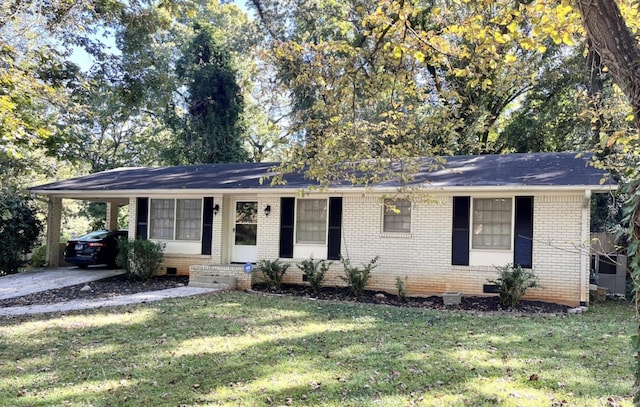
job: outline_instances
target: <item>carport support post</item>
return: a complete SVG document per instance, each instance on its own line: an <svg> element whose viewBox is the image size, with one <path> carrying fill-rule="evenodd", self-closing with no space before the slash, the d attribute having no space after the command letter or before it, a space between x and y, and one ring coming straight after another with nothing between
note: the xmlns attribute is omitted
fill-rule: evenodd
<svg viewBox="0 0 640 407"><path fill-rule="evenodd" d="M61 250L60 239L62 208L62 199L55 197L49 197L48 208L47 226L46 245L46 259L49 267L60 267L60 252Z"/></svg>
<svg viewBox="0 0 640 407"><path fill-rule="evenodd" d="M106 225L107 229L112 230L118 230L118 219L119 205L116 203L106 202Z"/></svg>

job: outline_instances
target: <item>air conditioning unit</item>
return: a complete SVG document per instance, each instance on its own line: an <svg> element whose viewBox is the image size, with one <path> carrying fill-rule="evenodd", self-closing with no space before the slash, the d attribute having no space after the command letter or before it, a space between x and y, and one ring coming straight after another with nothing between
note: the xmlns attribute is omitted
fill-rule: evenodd
<svg viewBox="0 0 640 407"><path fill-rule="evenodd" d="M614 254L609 254L591 255L591 270L597 277L597 285L601 287L606 287L611 294L625 295L626 287L627 263L627 258L626 256L613 253Z"/></svg>

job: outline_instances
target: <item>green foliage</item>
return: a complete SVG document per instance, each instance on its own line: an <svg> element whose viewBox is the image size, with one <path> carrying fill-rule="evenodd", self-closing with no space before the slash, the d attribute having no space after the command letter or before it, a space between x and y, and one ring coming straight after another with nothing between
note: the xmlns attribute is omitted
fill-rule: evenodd
<svg viewBox="0 0 640 407"><path fill-rule="evenodd" d="M129 278L141 280L147 280L154 276L158 271L163 258L163 253L164 245L149 240L135 239L137 240L119 239L118 244L119 252L116 261L118 266L124 268Z"/></svg>
<svg viewBox="0 0 640 407"><path fill-rule="evenodd" d="M30 260L29 262L30 266L38 268L38 267L42 267L46 265L46 249L47 249L46 245L41 245L36 248L36 249L32 251L32 255Z"/></svg>
<svg viewBox="0 0 640 407"><path fill-rule="evenodd" d="M262 273L264 278L268 285L278 291L280 291L283 279L286 272L290 265L289 263L282 263L278 260L265 260L267 259L258 261L257 265L260 269Z"/></svg>
<svg viewBox="0 0 640 407"><path fill-rule="evenodd" d="M353 295L357 298L361 297L371 277L371 273L374 268L377 267L377 263L379 259L379 256L375 256L367 265L362 264L362 268L353 266L350 263L350 259L346 258L341 258L341 261L344 267L345 276L339 276L347 285L350 289Z"/></svg>
<svg viewBox="0 0 640 407"><path fill-rule="evenodd" d="M502 305L512 308L516 306L529 288L538 287L537 281L537 277L530 269L523 269L520 265L514 266L510 263L502 267L495 267L498 271L498 278L494 280L488 280L488 282L497 286Z"/></svg>
<svg viewBox="0 0 640 407"><path fill-rule="evenodd" d="M173 123L180 123L181 128L175 127L180 137L179 151L184 157L184 162L191 164L205 163L238 162L248 161L248 152L243 149L241 119L244 102L237 80L236 72L231 63L230 51L222 46L215 36L213 27L208 24L196 23L196 35L187 47L177 66L177 74L187 86L188 94L186 98L188 114L183 118L179 118Z"/></svg>
<svg viewBox="0 0 640 407"><path fill-rule="evenodd" d="M629 166L620 183L620 191L621 195L626 197L622 210L622 216L620 234L620 239L626 241L626 253L628 261L627 267L630 272L630 286L627 286L626 291L630 296L629 301L633 299L636 307L636 320L640 319L640 306L637 295L640 289L640 176L637 167ZM640 323L636 332L632 339L633 353L635 357L635 367L636 389L640 388ZM640 392L636 391L634 399L635 405L640 405Z"/></svg>
<svg viewBox="0 0 640 407"><path fill-rule="evenodd" d="M311 256L309 259L305 259L300 263L296 266L307 276L307 280L309 283L313 291L317 294L320 290L322 283L326 273L329 269L332 263L330 262L328 263L324 260L319 260L314 262L313 258Z"/></svg>
<svg viewBox="0 0 640 407"><path fill-rule="evenodd" d="M36 216L32 201L28 198L5 189L0 191L0 275L17 273L24 264L24 256L30 252L35 246L43 226Z"/></svg>
<svg viewBox="0 0 640 407"><path fill-rule="evenodd" d="M400 276L397 276L395 285L396 285L398 299L404 302L407 298L407 296L405 284L406 276L404 281Z"/></svg>
<svg viewBox="0 0 640 407"><path fill-rule="evenodd" d="M591 101L594 94L607 95L613 87L610 81L595 89L583 66L582 48L574 45L570 31L576 27L576 15L565 10L558 11L567 18L560 22L554 13L557 4L539 7L499 0L488 5L484 2L462 2L453 9L447 1L369 3L356 0L317 3L313 6L291 0L257 1L250 2L264 27L275 40L268 43L268 51L277 71L277 78L291 96L290 130L298 137L293 144L291 164L282 167L284 171L306 170L308 175L326 184L339 180L365 184L383 179L399 177L408 181L413 174L411 158L422 155L485 153L520 151L578 150L593 144L599 129L592 127L592 116L599 115L602 122L619 124L624 117L616 113L625 105L618 97L611 111L604 112ZM546 25L544 30L536 30L531 21ZM346 166L346 161L358 161L358 165Z"/></svg>

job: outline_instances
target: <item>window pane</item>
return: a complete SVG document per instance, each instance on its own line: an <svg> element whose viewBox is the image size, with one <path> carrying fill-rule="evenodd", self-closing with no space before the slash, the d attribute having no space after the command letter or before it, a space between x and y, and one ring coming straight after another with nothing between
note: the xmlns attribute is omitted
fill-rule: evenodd
<svg viewBox="0 0 640 407"><path fill-rule="evenodd" d="M512 199L508 198L506 199L474 199L473 204L474 208L473 213L473 225L472 248L477 249L498 249L502 250L511 248L511 217Z"/></svg>
<svg viewBox="0 0 640 407"><path fill-rule="evenodd" d="M236 223L253 224L257 223L257 202L236 202Z"/></svg>
<svg viewBox="0 0 640 407"><path fill-rule="evenodd" d="M201 232L201 210L202 200L198 199L177 199L176 240L200 240Z"/></svg>
<svg viewBox="0 0 640 407"><path fill-rule="evenodd" d="M305 199L297 201L296 228L296 243L310 243L325 244L326 240L327 199Z"/></svg>
<svg viewBox="0 0 640 407"><path fill-rule="evenodd" d="M235 245L256 245L257 228L257 224L237 224L235 234Z"/></svg>
<svg viewBox="0 0 640 407"><path fill-rule="evenodd" d="M174 207L175 201L172 199L151 199L150 216L150 237L156 239L166 239L170 240L173 239L174 225Z"/></svg>
<svg viewBox="0 0 640 407"><path fill-rule="evenodd" d="M411 202L404 199L395 200L385 199L384 202L383 228L383 232L393 232L410 233L411 229Z"/></svg>

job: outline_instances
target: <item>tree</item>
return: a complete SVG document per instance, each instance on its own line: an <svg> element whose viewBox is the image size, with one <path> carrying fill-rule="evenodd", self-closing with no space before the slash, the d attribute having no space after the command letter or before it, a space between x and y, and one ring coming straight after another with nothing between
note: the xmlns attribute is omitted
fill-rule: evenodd
<svg viewBox="0 0 640 407"><path fill-rule="evenodd" d="M236 73L231 64L228 51L219 45L210 26L202 23L196 30L196 35L186 49L177 66L178 77L186 84L187 91L186 102L186 115L174 119L180 126L174 126L181 139L176 154L183 163L195 164L200 163L240 162L248 160L248 153L243 149L241 119L244 103L240 88L236 80Z"/></svg>
<svg viewBox="0 0 640 407"><path fill-rule="evenodd" d="M1 190L0 199L0 275L17 273L20 267L24 265L24 256L30 252L35 246L42 228L40 221L36 217L34 209L29 199L5 188Z"/></svg>
<svg viewBox="0 0 640 407"><path fill-rule="evenodd" d="M140 166L160 164L159 157L166 136L159 128L159 121L156 116L147 114L141 106L133 104L124 96L127 91L126 86L120 78L121 71L117 65L117 61L104 62L101 65L84 74L85 81L83 85L73 89L69 97L70 106L63 110L59 118L58 136L46 143L50 153L75 165L80 171L93 173L123 166Z"/></svg>
<svg viewBox="0 0 640 407"><path fill-rule="evenodd" d="M637 192L640 187L640 175L637 156L638 150L638 137L640 133L640 72L638 68L640 61L640 48L636 38L627 24L615 0L602 0L598 2L575 0L575 4L581 14L586 33L592 47L596 51L618 85L628 98L632 108L636 131L629 137L614 136L608 141L608 145L619 143L620 149L627 157L632 156L631 160L625 160L627 167L623 173L623 191L627 193L628 199L625 203L626 218L622 221L627 225L626 234L628 241L627 251L636 295L636 314L640 316L640 298L637 294L640 289L640 198ZM640 354L639 350L640 320L635 338L636 376L634 401L635 405L640 405Z"/></svg>
<svg viewBox="0 0 640 407"><path fill-rule="evenodd" d="M2 147L0 151L0 183L40 168L42 155L34 152L45 150L44 142L54 140L58 135L59 113L71 104L68 98L70 89L80 86L78 67L67 61L73 47L80 47L94 55L102 55L102 47L95 37L97 24L111 25L125 5L117 1L103 2L96 7L91 1L71 2L55 0L45 2L29 0L6 2L0 9L0 141ZM126 2L133 7L137 2Z"/></svg>
<svg viewBox="0 0 640 407"><path fill-rule="evenodd" d="M326 184L343 179L366 184L371 181L399 177L409 182L413 169L412 158L425 155L488 153L528 149L520 143L524 137L512 137L517 125L531 127L531 116L525 116L526 110L553 94L559 95L553 104L584 117L586 129L590 128L588 106L574 95L586 88L576 75L568 78L559 74L578 54L570 33L560 32L540 39L534 35L536 21L545 21L547 11L508 1L480 2L464 1L419 3L402 1L366 2L301 2L253 0L252 4L271 38L272 60L278 72L278 78L291 95L290 131L294 137L293 164L282 169L290 171L305 169L309 175ZM571 145L552 138L559 133L548 130L541 141L546 149L575 148L592 142L593 138L575 138ZM534 121L541 128L548 118L539 115ZM549 22L559 26L557 12ZM571 86L578 88L568 97Z"/></svg>
<svg viewBox="0 0 640 407"><path fill-rule="evenodd" d="M511 111L509 119L505 121L496 142L501 151L530 152L555 151L585 151L592 150L600 145L600 134L609 134L629 126L625 119L629 112L628 104L615 88L610 76L603 76L602 66L586 64L582 50L576 48L562 58L555 57L556 63L549 65L540 77L538 84L519 101L518 106Z"/></svg>

